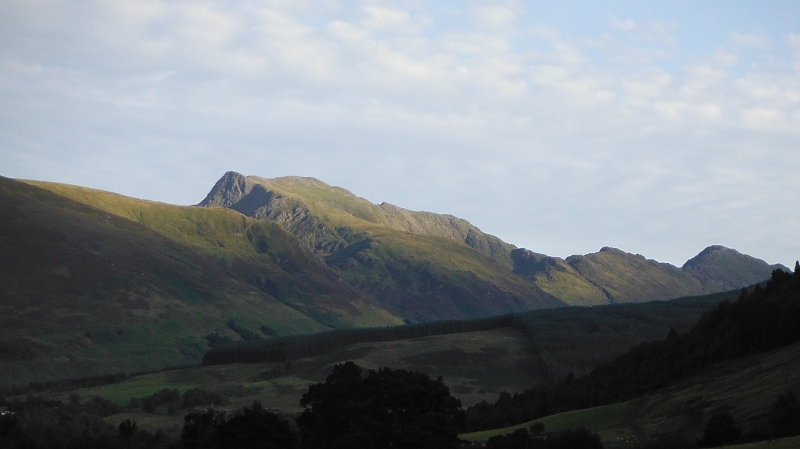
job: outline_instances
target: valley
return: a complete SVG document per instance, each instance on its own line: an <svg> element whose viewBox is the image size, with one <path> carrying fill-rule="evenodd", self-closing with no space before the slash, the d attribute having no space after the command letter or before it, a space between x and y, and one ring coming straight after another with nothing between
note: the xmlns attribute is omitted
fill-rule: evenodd
<svg viewBox="0 0 800 449"><path fill-rule="evenodd" d="M766 330L749 330L746 337L720 329L715 341L751 341L750 349L733 355L703 348L678 370L651 371L666 355L643 365L631 365L643 348L655 348L665 337L707 345L695 328L714 324L708 312L723 314L727 303L742 305L754 319L779 312L762 312L741 298L769 296L772 287L793 278L789 270L721 246L708 246L680 268L606 246L596 253L559 258L519 248L450 215L410 211L388 203L376 204L310 177L263 178L227 172L198 206L174 206L76 186L0 178L0 397L0 406L25 408L28 400L101 408L111 426L133 419L144 430L180 440L189 393L223 401L213 406L232 413L257 401L267 410L289 418L304 410L299 400L314 385L325 383L332 369L349 360L366 371L388 367L442 379L467 414L467 425L476 425L474 406L495 407L534 388L566 388L574 381L585 387L534 421L495 417L487 431L463 433L462 438L480 443L541 421L549 433L582 426L598 433L607 447L633 447L678 434L692 445L713 413L732 412L746 433L765 430L771 404L780 394L800 387L797 343L760 353ZM631 378L620 387L611 383L580 399L614 370L646 373L650 383ZM786 317L794 313L793 293L781 293ZM248 358L252 348L269 355L270 362ZM795 333L790 324L779 324L787 335ZM234 356L213 359L226 351Z"/></svg>

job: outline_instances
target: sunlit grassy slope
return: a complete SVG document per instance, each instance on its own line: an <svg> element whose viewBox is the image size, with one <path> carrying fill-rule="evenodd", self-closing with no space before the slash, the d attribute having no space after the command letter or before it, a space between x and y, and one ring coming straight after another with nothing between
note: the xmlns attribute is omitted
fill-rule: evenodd
<svg viewBox="0 0 800 449"><path fill-rule="evenodd" d="M275 224L253 220L231 210L182 207L143 201L95 190L44 183L24 183L0 177L0 238L3 250L0 254L0 309L0 382L7 384L121 371L128 372L199 362L207 346L205 336L217 330L238 339L227 324L231 318L240 325L258 332L262 324L281 334L317 332L335 327L370 326L401 323L398 318L369 302L339 280L331 270L299 247L296 238Z"/></svg>
<svg viewBox="0 0 800 449"><path fill-rule="evenodd" d="M325 220L333 223L361 227L353 218L408 233L446 238L462 242L488 256L505 268L511 268L510 252L515 247L494 236L486 234L465 220L449 215L411 211L386 203L376 205L341 188L333 187L313 178L286 177L271 179L248 177L255 182L286 197L297 198Z"/></svg>
<svg viewBox="0 0 800 449"><path fill-rule="evenodd" d="M723 290L719 285L706 285L692 274L671 265L645 259L643 256L629 254L614 248L603 248L600 252L583 256L575 256L568 258L566 262L594 285L602 286L609 296L615 302L638 302L644 300L662 300L685 296L704 294ZM770 276L767 271L763 278L752 282L757 282Z"/></svg>

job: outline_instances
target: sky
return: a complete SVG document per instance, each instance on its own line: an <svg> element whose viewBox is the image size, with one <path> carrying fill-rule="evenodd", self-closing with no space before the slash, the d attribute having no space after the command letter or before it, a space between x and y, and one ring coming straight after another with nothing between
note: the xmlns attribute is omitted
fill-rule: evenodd
<svg viewBox="0 0 800 449"><path fill-rule="evenodd" d="M729 1L402 1L4 0L0 2L0 175L81 185L184 206L198 203L226 170L264 177L311 176L374 202L455 215L517 246L558 257L595 252L606 245L679 266L707 246L719 244L790 268L800 256L800 2L784 0Z"/></svg>

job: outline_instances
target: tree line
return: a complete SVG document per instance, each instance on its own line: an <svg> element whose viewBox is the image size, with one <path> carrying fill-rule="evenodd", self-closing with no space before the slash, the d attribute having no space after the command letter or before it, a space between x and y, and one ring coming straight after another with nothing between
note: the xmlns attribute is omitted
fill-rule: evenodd
<svg viewBox="0 0 800 449"><path fill-rule="evenodd" d="M470 320L452 320L390 327L334 330L315 334L290 336L267 339L256 339L246 342L223 345L210 349L203 358L203 366L233 363L283 362L322 355L352 344L384 342L467 332L485 331L511 327L527 333L527 327L524 321L513 315L502 316Z"/></svg>

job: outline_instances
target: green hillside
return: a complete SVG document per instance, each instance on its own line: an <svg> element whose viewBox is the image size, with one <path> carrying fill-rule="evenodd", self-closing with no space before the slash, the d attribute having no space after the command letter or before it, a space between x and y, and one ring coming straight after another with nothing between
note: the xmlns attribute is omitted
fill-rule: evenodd
<svg viewBox="0 0 800 449"><path fill-rule="evenodd" d="M143 201L88 189L40 183L40 187L0 177L0 246L0 283L2 287L0 325L0 380L5 384L115 372L131 372L199 362L208 345L205 336L215 331L234 339L241 338L231 329L230 322L258 332L262 325L279 335L315 332L337 327L397 324L402 321L359 296L323 264L301 249L295 238L277 225L247 218L231 210L173 206Z"/></svg>

